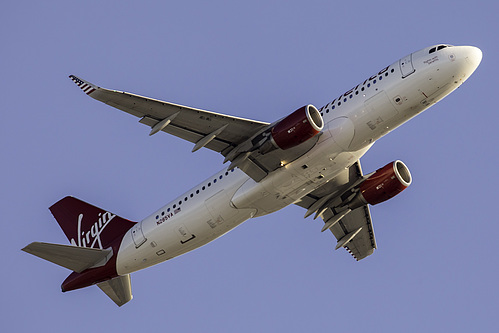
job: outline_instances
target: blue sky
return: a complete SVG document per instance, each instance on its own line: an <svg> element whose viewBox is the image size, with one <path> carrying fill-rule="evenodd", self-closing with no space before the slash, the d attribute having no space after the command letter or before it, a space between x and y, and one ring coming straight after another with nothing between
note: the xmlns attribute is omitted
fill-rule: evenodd
<svg viewBox="0 0 499 333"><path fill-rule="evenodd" d="M498 6L494 1L338 2L326 1L214 1L163 1L29 1L5 3L1 15L2 64L0 141L2 157L0 202L2 221L0 307L3 328L24 332L49 329L54 332L123 331L262 332L347 331L354 332L488 331L497 326L499 266L495 255L499 229L496 210L498 120L496 106ZM399 197L371 209L379 249L367 259L357 263L343 250L334 251L335 241L329 233L320 233L321 222L303 218L304 210L291 206L271 216L250 220L204 248L132 275L133 301L119 309L96 287L62 294L59 288L69 271L19 251L31 241L68 242L47 208L65 195L73 195L131 220L139 220L223 167L221 156L205 149L191 154L192 145L163 133L149 137L149 130L133 117L86 97L67 76L72 73L98 85L219 112L271 122L308 103L320 106L410 52L437 43L479 46L485 54L481 65L467 83L437 105L377 142L361 161L367 173L395 159L402 159L413 173L413 185Z"/></svg>

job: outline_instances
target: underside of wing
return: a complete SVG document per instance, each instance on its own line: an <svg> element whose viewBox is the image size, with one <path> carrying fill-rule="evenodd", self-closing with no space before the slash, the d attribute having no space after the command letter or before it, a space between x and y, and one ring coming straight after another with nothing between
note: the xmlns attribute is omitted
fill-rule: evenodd
<svg viewBox="0 0 499 333"><path fill-rule="evenodd" d="M71 74L70 78L88 95L93 98L130 114L140 118L140 122L151 127L151 134L163 131L188 141L196 143L214 133L212 140L207 140L203 147L225 154L230 149L246 140L255 133L269 125L268 123L240 118L171 103L122 91L105 89L92 84Z"/></svg>
<svg viewBox="0 0 499 333"><path fill-rule="evenodd" d="M345 216L333 226L329 229L337 239L339 247L344 247L356 260L360 260L372 254L377 247L376 245L369 207L366 205L354 210ZM330 210L324 213L323 219L326 221L334 216ZM350 240L349 236L353 236Z"/></svg>
<svg viewBox="0 0 499 333"><path fill-rule="evenodd" d="M69 77L89 96L104 103L140 118L139 122L151 128L150 135L163 131L188 141L194 143L193 152L204 147L220 153L225 157L225 162L230 162L229 169L238 167L256 181L260 181L271 172L282 166L283 163L288 163L301 156L315 145L319 136L284 151L279 149L261 153L253 148L266 139L264 131L269 129L271 124L264 122L236 117L175 104L130 93L102 88L72 75Z"/></svg>
<svg viewBox="0 0 499 333"><path fill-rule="evenodd" d="M356 187L364 178L359 160L357 162L334 179L303 198L297 205L307 209L306 217L314 213L316 217L321 217L325 223L323 231L329 229L337 239L336 249L342 247L346 249L356 260L360 260L370 255L377 248L376 244L370 212L368 205L364 205L353 210L348 210L343 208L343 204L351 199L355 194Z"/></svg>

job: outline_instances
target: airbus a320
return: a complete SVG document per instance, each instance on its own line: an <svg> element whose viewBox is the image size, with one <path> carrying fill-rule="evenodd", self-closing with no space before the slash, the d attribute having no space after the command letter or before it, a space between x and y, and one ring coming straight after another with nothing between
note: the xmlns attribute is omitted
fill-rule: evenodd
<svg viewBox="0 0 499 333"><path fill-rule="evenodd" d="M436 103L460 86L478 67L482 59L482 51L476 47L439 44L410 54L382 69L319 109L309 104L272 123L251 120L193 108L124 92L102 88L75 76L69 76L88 96L139 118L139 122L150 127L150 135L165 132L194 143L192 151L207 148L223 155L226 167L197 186L187 191L139 222L133 222L69 196L51 206L50 210L69 240L70 245L33 242L22 250L74 271L62 282L62 291L69 291L97 284L119 307L132 299L130 274L193 250L214 240L248 219L272 213L292 204L303 207L305 216L320 217L324 222L322 230L331 232L336 239L336 249L345 248L357 261L366 258L377 248L369 206L383 202L397 195L412 183L411 173L403 162L396 160L369 174L363 174L359 160L377 140Z"/></svg>

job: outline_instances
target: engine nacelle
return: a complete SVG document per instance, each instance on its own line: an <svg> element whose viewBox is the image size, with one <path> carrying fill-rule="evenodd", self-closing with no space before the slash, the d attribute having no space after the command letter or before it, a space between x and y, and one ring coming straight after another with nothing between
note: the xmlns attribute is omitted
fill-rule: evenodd
<svg viewBox="0 0 499 333"><path fill-rule="evenodd" d="M274 145L279 148L285 150L296 146L310 139L319 133L323 128L324 122L320 113L314 105L307 105L300 108L284 118L271 128L271 136Z"/></svg>
<svg viewBox="0 0 499 333"><path fill-rule="evenodd" d="M395 196L407 188L412 182L411 174L405 164L398 160L388 164L374 172L370 177L363 181L358 189L358 193L347 203L335 208L335 215L326 222L322 231L329 229L345 216L354 210L367 204L374 205L385 201ZM322 207L318 209L321 212Z"/></svg>
<svg viewBox="0 0 499 333"><path fill-rule="evenodd" d="M349 206L353 206L352 209L365 204L375 205L385 201L395 196L407 188L412 182L412 178L408 168L403 162L397 160L386 165L378 170L361 184L359 189L359 193Z"/></svg>

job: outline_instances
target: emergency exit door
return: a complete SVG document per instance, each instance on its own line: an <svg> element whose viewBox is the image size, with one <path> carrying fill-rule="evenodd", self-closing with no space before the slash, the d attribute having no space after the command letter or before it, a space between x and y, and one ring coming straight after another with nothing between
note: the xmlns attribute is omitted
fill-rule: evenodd
<svg viewBox="0 0 499 333"><path fill-rule="evenodd" d="M402 78L405 78L415 72L415 69L413 65L412 58L412 54L409 55L399 60L400 67L402 75Z"/></svg>

